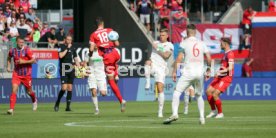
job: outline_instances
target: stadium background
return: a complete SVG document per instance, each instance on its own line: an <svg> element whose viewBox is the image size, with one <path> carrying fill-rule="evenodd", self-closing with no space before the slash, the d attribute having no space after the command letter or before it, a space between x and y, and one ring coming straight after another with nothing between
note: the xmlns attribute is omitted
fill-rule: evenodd
<svg viewBox="0 0 276 138"><path fill-rule="evenodd" d="M223 36L227 36L231 37L233 43L232 47L236 54L235 75L234 82L228 90L226 94L223 95L223 99L232 100L276 100L276 94L272 91L276 91L275 80L276 60L273 52L270 51L276 51L274 35L267 35L268 30L272 34L276 34L276 14L264 12L257 15L255 20L253 20L252 49L252 53L248 50L239 51L240 42L240 38L243 34L239 24L219 24L207 22L197 24L198 30L201 38L205 41L212 52L213 59L220 59L222 52L219 47L219 43L218 39ZM134 16L128 8L126 1L122 0L96 0L90 1L78 0L66 1L66 8L72 7L74 20L69 17L69 22L73 23L74 29L74 38L78 48L78 53L81 59L88 51L88 44L90 33L95 30L94 21L95 17L102 16L106 21L106 26L110 27L119 32L121 44L120 50L122 58L119 65L128 67L130 65L136 67L142 66L147 58L148 59L151 48L150 41L154 39L154 36L149 35L137 20L138 18ZM57 67L58 63L57 51L53 49L38 49L34 48L35 54L38 59L37 63L33 65L34 89L38 96L40 102L52 102L56 99L58 91L60 87L58 69ZM136 74L132 76L120 77L119 85L126 100L133 101L150 101L154 100L153 87L148 91L144 91L144 79ZM77 79L74 85L74 101L90 101L90 94L87 88L86 79ZM0 103L9 103L9 94L11 90L10 79L2 66L2 70L3 78L0 79ZM241 68L243 61L246 57L251 57L255 59L253 66L253 78L241 78ZM181 39L181 37L185 29L185 25L178 25L172 24L171 29L172 34L171 39L174 43L176 50ZM246 1L246 0L234 1L235 4L239 2L242 6L241 10L244 10L248 5L252 5L256 10L261 12L263 3L259 0ZM165 92L167 99L170 99L175 85L168 76ZM19 90L18 99L18 103L25 103L28 99L22 86ZM109 87L108 92L108 96L104 98L100 97L100 101L109 101L116 100ZM50 67L54 73L52 79L45 79L45 68ZM40 9L45 9L52 7L59 8L48 4L44 4L40 0L38 4L45 5ZM4 66L5 61L5 52L0 59ZM261 17L266 17L267 21L263 21ZM48 3L57 3L57 1L52 1ZM209 82L205 82L205 86L209 84ZM63 18L68 20L68 17ZM258 17L261 18L259 22ZM7 48L2 51L9 49Z"/></svg>

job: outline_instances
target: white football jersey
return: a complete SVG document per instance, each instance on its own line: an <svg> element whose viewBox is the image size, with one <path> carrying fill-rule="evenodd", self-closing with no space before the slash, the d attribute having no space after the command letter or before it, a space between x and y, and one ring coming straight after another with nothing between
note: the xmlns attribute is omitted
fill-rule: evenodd
<svg viewBox="0 0 276 138"><path fill-rule="evenodd" d="M168 52L168 51L172 52L173 55L173 53L174 47L172 43L170 42L161 43L160 41L157 41L153 43L157 44L157 49L155 49L153 48L152 52L151 57L150 59L156 64L163 66L167 66L167 60L166 60L158 54L158 51L163 52Z"/></svg>
<svg viewBox="0 0 276 138"><path fill-rule="evenodd" d="M182 50L184 54L184 66L182 70L182 74L191 75L203 75L204 71L204 54L209 52L207 47L205 43L195 37L190 37L181 41L180 46L180 50Z"/></svg>
<svg viewBox="0 0 276 138"><path fill-rule="evenodd" d="M89 63L89 66L92 72L93 73L98 74L96 73L101 73L105 71L105 65L104 67L103 57L99 55L98 51L94 51L92 57L89 57L89 55L86 56L85 61Z"/></svg>

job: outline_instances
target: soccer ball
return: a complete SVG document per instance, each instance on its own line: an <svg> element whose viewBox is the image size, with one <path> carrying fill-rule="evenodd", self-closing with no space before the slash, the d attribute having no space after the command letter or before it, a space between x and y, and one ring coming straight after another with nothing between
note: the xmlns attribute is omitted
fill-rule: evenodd
<svg viewBox="0 0 276 138"><path fill-rule="evenodd" d="M76 65L75 70L75 74L76 78L83 78L83 71L82 67L77 67Z"/></svg>
<svg viewBox="0 0 276 138"><path fill-rule="evenodd" d="M88 76L88 75L90 71L88 68L84 67L80 66L82 67L75 67L75 74L76 78L83 78L87 76Z"/></svg>
<svg viewBox="0 0 276 138"><path fill-rule="evenodd" d="M115 31L111 31L108 35L109 40L112 41L117 41L119 38L119 34Z"/></svg>

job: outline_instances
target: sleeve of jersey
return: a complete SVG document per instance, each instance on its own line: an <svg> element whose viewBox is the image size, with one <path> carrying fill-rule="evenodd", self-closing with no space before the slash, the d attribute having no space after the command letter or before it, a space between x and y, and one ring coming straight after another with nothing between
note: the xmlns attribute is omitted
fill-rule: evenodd
<svg viewBox="0 0 276 138"><path fill-rule="evenodd" d="M234 63L234 53L232 52L231 51L228 55L228 62L230 62Z"/></svg>
<svg viewBox="0 0 276 138"><path fill-rule="evenodd" d="M65 46L63 45L62 44L58 50L59 53L65 51Z"/></svg>

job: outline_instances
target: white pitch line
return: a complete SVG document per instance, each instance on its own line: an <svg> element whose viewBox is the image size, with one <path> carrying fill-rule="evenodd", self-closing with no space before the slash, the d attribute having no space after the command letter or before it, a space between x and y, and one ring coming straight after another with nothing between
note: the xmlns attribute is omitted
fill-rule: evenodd
<svg viewBox="0 0 276 138"><path fill-rule="evenodd" d="M172 128L174 127L165 127L169 125L164 125L163 127L159 126L151 126L127 125L96 125L99 123L104 123L123 122L155 122L159 120L147 119L140 119L138 120L98 120L94 121L78 122L65 123L64 125L66 126L73 127L90 127L109 128L135 128L140 129L138 128L147 129L151 129ZM188 129L208 129L212 129L231 130L276 130L276 128L263 128L265 127L257 128L252 128L246 127L248 128L242 127L221 127L223 126L217 127L207 127L209 128L201 127L191 127L183 125L182 129L183 128ZM187 120L190 118L186 118L188 119L184 121L187 121L194 122L199 120ZM220 120L223 121L231 121L229 120ZM238 122L243 121L241 120L237 120ZM246 121L248 121L247 119ZM256 121L255 119L254 121ZM161 123L160 124L161 126Z"/></svg>
<svg viewBox="0 0 276 138"><path fill-rule="evenodd" d="M119 128L117 127L124 128L141 128L152 129L156 129L165 128L163 127L157 127L143 126L121 126L113 125L115 126L108 125L104 126L90 125L81 125L76 122L71 122L73 123L67 123L63 124L66 126L73 127L95 127L110 128Z"/></svg>
<svg viewBox="0 0 276 138"><path fill-rule="evenodd" d="M210 120L214 121L237 122L263 122L275 122L276 120L276 116L263 116L265 117L257 116L245 116L227 117L227 116L223 119L211 119ZM149 119L131 120L101 120L91 121L96 123L109 122L131 122L148 121L152 121L156 122L157 121L161 121L154 118L153 119ZM45 121L25 121L21 120L17 121L13 120L8 120L6 121L1 122L4 123L22 123L26 122L31 123L31 122L36 123L40 123ZM184 118L179 118L179 120L187 121L189 122L198 121L198 118L190 118L182 117ZM84 123L92 123L90 122L81 122ZM205 119L208 121L210 119ZM62 121L58 121L61 122L62 124ZM80 122L82 121L81 119ZM47 122L49 122L48 120ZM50 122L52 122L51 120ZM56 122L55 120L54 122ZM274 120L271 120L272 119Z"/></svg>
<svg viewBox="0 0 276 138"><path fill-rule="evenodd" d="M70 122L72 123L67 123L63 124L66 126L73 127L90 127L107 128L124 128L141 129L159 129L163 128L167 129L169 128L176 129L173 127L167 127L170 125L164 125L163 127L153 126L154 127L147 126L143 126L135 125L137 126L128 125L124 126L120 125L104 125L100 126L94 125L81 125L81 123L75 122ZM217 130L217 129L224 130L276 130L276 128L254 128L236 127L222 127L224 126L216 127L206 127L199 125L199 127L193 127L185 126L185 125L180 128L182 129L205 129L210 130L208 129ZM169 126L173 126L173 123L172 125Z"/></svg>

